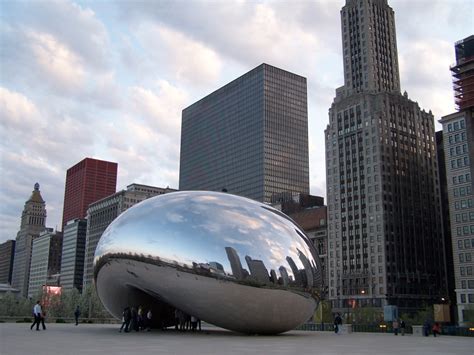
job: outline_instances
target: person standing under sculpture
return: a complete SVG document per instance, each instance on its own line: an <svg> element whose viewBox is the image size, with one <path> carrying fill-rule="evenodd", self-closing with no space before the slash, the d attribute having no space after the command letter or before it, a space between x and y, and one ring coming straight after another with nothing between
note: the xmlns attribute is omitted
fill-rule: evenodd
<svg viewBox="0 0 474 355"><path fill-rule="evenodd" d="M138 313L136 308L132 306L131 311L131 317L130 326L130 330L134 330L138 332L139 331L138 320Z"/></svg>
<svg viewBox="0 0 474 355"><path fill-rule="evenodd" d="M140 306L138 307L137 318L137 326L138 330L143 330L145 326L144 324L145 320L144 315L145 317L144 312L142 306Z"/></svg>
<svg viewBox="0 0 474 355"><path fill-rule="evenodd" d="M147 331L150 331L151 329L152 317L152 313L151 309L149 310L148 311L146 315L146 327Z"/></svg>
<svg viewBox="0 0 474 355"><path fill-rule="evenodd" d="M125 307L123 311L122 324L120 329L119 332L122 332L122 329L124 329L124 332L129 332L129 328L131 316L130 308L128 307L129 306Z"/></svg>

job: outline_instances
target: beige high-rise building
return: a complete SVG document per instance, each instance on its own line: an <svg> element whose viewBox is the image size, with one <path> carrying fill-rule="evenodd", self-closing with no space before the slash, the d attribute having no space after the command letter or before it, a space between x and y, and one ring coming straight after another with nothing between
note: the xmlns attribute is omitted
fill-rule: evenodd
<svg viewBox="0 0 474 355"><path fill-rule="evenodd" d="M47 284L49 279L56 278L60 271L62 244L63 236L62 232L54 231L50 228L48 228L32 241L32 248L30 268L30 274L28 292L28 297L31 298L41 292L43 286Z"/></svg>
<svg viewBox="0 0 474 355"><path fill-rule="evenodd" d="M42 197L40 191L40 185L36 182L31 196L26 202L22 213L20 230L17 235L15 248L15 252L12 275L12 287L19 290L21 296L26 297L28 293L31 255L32 245L32 241L37 237L45 230L46 212L45 202Z"/></svg>
<svg viewBox="0 0 474 355"><path fill-rule="evenodd" d="M344 85L336 90L336 96L329 112L329 123L325 132L327 180L329 297L334 312L351 313L356 307L395 305L403 311L415 311L424 304L439 302L447 294L444 249L441 221L439 183L435 144L434 118L431 113L420 109L418 103L409 99L407 93L401 94L397 53L394 12L385 0L347 0L341 12L341 22L343 49Z"/></svg>

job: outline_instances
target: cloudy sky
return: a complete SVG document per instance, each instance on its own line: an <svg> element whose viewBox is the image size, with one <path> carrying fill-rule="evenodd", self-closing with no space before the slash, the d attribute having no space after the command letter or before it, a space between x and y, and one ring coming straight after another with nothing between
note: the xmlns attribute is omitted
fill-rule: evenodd
<svg viewBox="0 0 474 355"><path fill-rule="evenodd" d="M65 171L86 156L119 162L118 191L133 182L165 187L178 187L180 129L182 109L240 75L265 62L307 77L308 84L311 193L325 196L324 130L328 121L327 111L331 104L335 88L343 84L339 12L345 0L225 1L139 1L32 1L17 2L1 0L0 8L0 241L15 238L24 204L30 195L35 182L39 182L48 213L47 226L55 227L61 224ZM474 5L472 0L388 0L395 11L402 89L425 110L431 109L436 119L454 111L449 66L454 60L454 42L474 33Z"/></svg>

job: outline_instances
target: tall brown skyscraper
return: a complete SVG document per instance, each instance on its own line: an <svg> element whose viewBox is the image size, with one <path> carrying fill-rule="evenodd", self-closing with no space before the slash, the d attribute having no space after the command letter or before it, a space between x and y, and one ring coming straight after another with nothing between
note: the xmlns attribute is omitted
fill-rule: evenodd
<svg viewBox="0 0 474 355"><path fill-rule="evenodd" d="M118 163L88 158L86 158L67 170L65 188L62 228L71 220L85 218L87 214L87 209L90 204L103 198L111 195L116 192L117 173Z"/></svg>
<svg viewBox="0 0 474 355"><path fill-rule="evenodd" d="M425 303L440 302L442 297L446 297L446 274L441 219L439 183L435 144L434 119L432 114L421 109L417 103L409 99L407 93L401 94L397 53L394 12L385 0L347 0L341 12L341 27L343 47L344 85L336 90L336 96L329 112L329 124L325 132L326 148L328 223L329 296L334 311L347 313L358 307L396 305L403 311L414 311Z"/></svg>

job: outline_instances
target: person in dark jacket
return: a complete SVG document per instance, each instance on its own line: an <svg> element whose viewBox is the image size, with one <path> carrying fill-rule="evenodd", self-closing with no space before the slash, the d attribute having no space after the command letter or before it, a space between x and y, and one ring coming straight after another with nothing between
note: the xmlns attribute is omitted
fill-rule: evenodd
<svg viewBox="0 0 474 355"><path fill-rule="evenodd" d="M132 306L131 311L130 329L130 330L134 330L138 332L139 330L138 317L138 313L136 308Z"/></svg>
<svg viewBox="0 0 474 355"><path fill-rule="evenodd" d="M79 317L81 313L79 306L77 306L75 311L74 313L75 319L75 323L76 327L78 325Z"/></svg>
<svg viewBox="0 0 474 355"><path fill-rule="evenodd" d="M335 318L334 321L334 330L337 335L339 332L340 325L342 325L342 319L339 313L337 313Z"/></svg>
<svg viewBox="0 0 474 355"><path fill-rule="evenodd" d="M124 308L123 312L122 323L121 327L119 331L120 333L124 329L125 332L129 332L129 328L131 319L131 312L129 307L128 306Z"/></svg>

